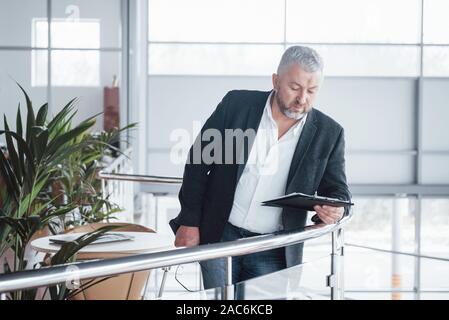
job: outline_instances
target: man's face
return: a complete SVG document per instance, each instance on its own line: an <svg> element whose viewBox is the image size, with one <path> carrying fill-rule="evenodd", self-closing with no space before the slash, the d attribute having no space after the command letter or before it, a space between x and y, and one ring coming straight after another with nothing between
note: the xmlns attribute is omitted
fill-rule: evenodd
<svg viewBox="0 0 449 320"><path fill-rule="evenodd" d="M311 110L319 88L321 80L321 76L320 72L308 73L299 64L292 64L283 69L279 74L273 74L273 87L275 91L275 99L282 113L289 118L294 119L300 119L303 115Z"/></svg>

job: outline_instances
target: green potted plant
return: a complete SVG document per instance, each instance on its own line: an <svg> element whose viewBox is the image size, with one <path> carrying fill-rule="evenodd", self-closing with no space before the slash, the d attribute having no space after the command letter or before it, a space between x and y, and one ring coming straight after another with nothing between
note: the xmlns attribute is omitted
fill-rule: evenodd
<svg viewBox="0 0 449 320"><path fill-rule="evenodd" d="M4 185L0 190L1 205L0 210L0 258L8 252L12 254L11 261L3 261L4 272L15 272L40 267L39 263L30 267L26 254L29 242L40 232L58 233L68 226L60 223L76 208L91 208L76 220L71 220L71 224L80 224L102 220L117 209L95 185L95 171L98 166L98 161L105 152L113 147L108 143L110 138L114 138L120 131L105 133L99 137L88 133L95 123L95 115L72 127L72 120L76 111L74 107L76 99L69 101L51 120L47 118L48 104L42 105L35 116L31 100L23 88L19 86L25 97L27 113L24 128L19 104L16 120L16 130L12 131L5 116L4 119L4 130L0 130L0 135L4 135L6 143L6 152L0 151L0 175ZM106 227L89 234L68 246L63 246L60 251L53 257L51 263L56 264L72 261L79 249L93 241L112 228ZM70 296L70 291L62 285L50 287L51 299L59 298L63 299ZM36 289L13 292L7 296L11 299L35 299Z"/></svg>
<svg viewBox="0 0 449 320"><path fill-rule="evenodd" d="M66 205L70 203L76 205L76 210L71 219L67 219L61 220L61 227L65 229L78 226L82 224L98 222L111 219L112 214L122 210L109 200L109 195L103 195L100 181L97 177L98 172L103 168L102 158L107 155L112 156L112 153L121 153L121 151L112 146L112 142L116 141L122 131L132 128L133 124L121 129L114 129L108 132L93 133L85 133L74 139L73 143L83 145L80 149L68 156L58 168L50 179L52 180L53 195L58 197L58 205Z"/></svg>

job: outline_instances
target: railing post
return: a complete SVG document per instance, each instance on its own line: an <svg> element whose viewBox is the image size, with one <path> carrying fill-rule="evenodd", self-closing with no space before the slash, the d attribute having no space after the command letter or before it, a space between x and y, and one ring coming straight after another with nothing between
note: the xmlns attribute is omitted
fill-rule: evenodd
<svg viewBox="0 0 449 320"><path fill-rule="evenodd" d="M160 298L162 297L164 289L165 289L165 285L167 276L168 271L169 273L170 267L163 267L162 270L164 271L160 287L159 292L157 297Z"/></svg>
<svg viewBox="0 0 449 320"><path fill-rule="evenodd" d="M223 300L234 300L234 288L232 284L232 256L228 256L227 258L226 256L226 265L225 284Z"/></svg>
<svg viewBox="0 0 449 320"><path fill-rule="evenodd" d="M118 274L134 272L150 269L154 269L163 267L213 259L221 259L226 257L226 270L224 287L222 293L222 299L241 299L240 292L236 293L232 280L232 256L263 251L298 243L317 238L332 232L332 260L331 273L328 277L328 286L332 288L332 299L339 298L336 289L342 280L338 275L339 241L342 226L353 216L349 215L341 220L338 225L326 225L319 228L309 228L301 231L291 230L276 234L269 234L256 237L250 237L229 243L216 243L197 248L184 248L176 250L166 250L155 252L144 253L111 259L80 262L75 264L80 272L79 280L103 277ZM5 298L1 294L29 288L36 288L61 283L67 281L67 266L72 264L67 264L32 270L0 275L0 299Z"/></svg>
<svg viewBox="0 0 449 320"><path fill-rule="evenodd" d="M342 228L338 230L339 234L340 254L339 269L340 267L339 286L340 290L339 297L342 301L343 300L345 299L345 295L344 276L344 268L345 264L344 257L345 252L344 241L344 229Z"/></svg>
<svg viewBox="0 0 449 320"><path fill-rule="evenodd" d="M343 229L339 229L332 232L331 237L332 235L332 241L331 264L331 272L327 279L327 284L330 288L330 292L331 300L337 300L342 299L342 276L341 272L342 272L340 264L340 255L342 255L341 237L342 235L341 230Z"/></svg>

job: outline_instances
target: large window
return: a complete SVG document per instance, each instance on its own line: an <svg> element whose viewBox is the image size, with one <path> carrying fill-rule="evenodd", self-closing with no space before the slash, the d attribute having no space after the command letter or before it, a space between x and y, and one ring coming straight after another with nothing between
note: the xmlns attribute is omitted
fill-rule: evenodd
<svg viewBox="0 0 449 320"><path fill-rule="evenodd" d="M121 20L123 4L121 0L49 0L28 0L6 1L1 0L0 8L0 99L7 108L0 110L6 113L7 119L12 119L17 111L15 107L22 98L21 94L14 80L20 83L30 95L36 108L48 101L51 115L55 113L72 98L79 97L75 122L101 112L103 108L103 87L111 85L115 77L121 85L122 63L122 38L121 34L122 24ZM96 130L102 128L102 116L97 118Z"/></svg>
<svg viewBox="0 0 449 320"><path fill-rule="evenodd" d="M443 0L237 0L149 0L148 47L148 147L148 167L150 173L181 176L184 168L170 163L171 131L181 128L193 133L193 123L204 122L227 91L233 89L270 90L272 75L283 52L287 47L298 44L314 47L324 57L326 77L315 107L329 115L345 127L346 149L346 172L351 187L369 188L367 192L355 192L356 215L347 232L347 241L384 250L396 249L417 254L420 244L424 255L428 247L425 237L444 243L444 222L432 236L428 216L436 211L435 205L429 206L430 202L445 201L430 198L420 199L430 193L427 187L449 192L449 132L446 124L449 114L447 106L449 79L449 25L447 17L449 1ZM419 265L413 257L348 246L346 286L354 290L349 296L361 298L392 298L390 290L395 272L400 272L400 288L407 291L401 294L401 298L415 298L414 288L428 290L436 285L429 280L434 272L445 273L446 263L422 259ZM314 257L324 253L311 243L305 254ZM446 203L436 214L442 219L448 216ZM420 297L427 298L431 293L422 292ZM162 125L160 119L168 119Z"/></svg>
<svg viewBox="0 0 449 320"><path fill-rule="evenodd" d="M60 86L97 87L100 85L100 50L52 50L51 54L52 66L52 86ZM53 19L51 25L52 31L51 36L52 46L56 48L67 49L100 49L100 23L99 19L82 20L58 19ZM32 55L33 57L31 65L32 69L32 86L47 86L47 62L48 56L44 52L39 52ZM44 47L48 46L48 23L46 19L33 19L33 46Z"/></svg>
<svg viewBox="0 0 449 320"><path fill-rule="evenodd" d="M312 46L324 57L326 79L315 107L328 114L344 126L346 135L348 180L354 184L449 184L449 168L443 164L449 160L447 141L447 126L443 124L448 114L446 106L449 71L449 35L444 12L448 11L449 2L441 0L316 0L262 0L227 1L217 0L149 0L148 47L148 61L149 83L158 90L149 90L149 103L159 107L150 110L148 139L150 148L159 150L153 156L170 165L165 155L171 146L168 138L170 132L178 128L191 130L193 121L204 121L228 89L257 89L266 90L271 87L270 79L285 48L297 44ZM167 111L178 107L183 116L162 127L155 119L167 116ZM164 95L164 81L170 81L178 94ZM185 99L194 92L200 92L191 107ZM182 167L171 166L172 174L181 174ZM371 170L374 162L379 170Z"/></svg>
<svg viewBox="0 0 449 320"><path fill-rule="evenodd" d="M316 48L326 60L325 74L332 76L372 76L415 77L421 75L421 62L425 76L449 76L449 43L448 24L445 15L449 8L446 0L381 0L377 1L361 0L287 0L283 1L271 0L224 1L220 0L149 0L149 74L220 75L264 75L275 66L273 61L277 61L285 48L294 44L308 44ZM422 24L425 36L422 44ZM423 45L423 63L421 59L421 49Z"/></svg>

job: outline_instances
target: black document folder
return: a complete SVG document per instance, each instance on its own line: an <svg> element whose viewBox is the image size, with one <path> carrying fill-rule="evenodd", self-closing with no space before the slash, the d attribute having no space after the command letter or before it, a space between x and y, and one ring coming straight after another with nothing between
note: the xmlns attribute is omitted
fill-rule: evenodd
<svg viewBox="0 0 449 320"><path fill-rule="evenodd" d="M268 206L288 208L303 209L309 211L314 211L313 207L316 205L325 205L337 207L345 207L355 205L352 202L338 199L300 193L293 193L273 199L262 202L262 206Z"/></svg>

